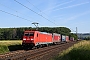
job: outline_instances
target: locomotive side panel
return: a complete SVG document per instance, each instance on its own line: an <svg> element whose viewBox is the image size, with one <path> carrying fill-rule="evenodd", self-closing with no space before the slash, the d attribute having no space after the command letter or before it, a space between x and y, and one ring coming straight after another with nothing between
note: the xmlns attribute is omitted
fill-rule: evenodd
<svg viewBox="0 0 90 60"><path fill-rule="evenodd" d="M52 34L48 33L38 32L38 34L36 34L37 36L35 39L34 44L35 42L35 46L43 44L47 44L52 43Z"/></svg>

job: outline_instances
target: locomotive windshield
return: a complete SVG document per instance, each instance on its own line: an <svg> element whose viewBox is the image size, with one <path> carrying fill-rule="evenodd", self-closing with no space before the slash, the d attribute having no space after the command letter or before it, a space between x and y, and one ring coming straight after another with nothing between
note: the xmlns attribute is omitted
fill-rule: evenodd
<svg viewBox="0 0 90 60"><path fill-rule="evenodd" d="M32 32L28 33L25 33L24 36L34 36L34 33Z"/></svg>

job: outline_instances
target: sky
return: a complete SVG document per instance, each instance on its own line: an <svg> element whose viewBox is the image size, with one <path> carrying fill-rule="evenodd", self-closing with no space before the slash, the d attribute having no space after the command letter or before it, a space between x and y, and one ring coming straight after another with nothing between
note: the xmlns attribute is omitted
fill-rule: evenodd
<svg viewBox="0 0 90 60"><path fill-rule="evenodd" d="M90 26L89 28L90 24L90 0L0 0L1 1L0 4L0 28L7 28L22 27L36 27L31 23L35 22L39 23L38 26L41 27L65 27L70 28L72 32L75 32L76 31L76 27L77 27L78 33L90 33Z"/></svg>

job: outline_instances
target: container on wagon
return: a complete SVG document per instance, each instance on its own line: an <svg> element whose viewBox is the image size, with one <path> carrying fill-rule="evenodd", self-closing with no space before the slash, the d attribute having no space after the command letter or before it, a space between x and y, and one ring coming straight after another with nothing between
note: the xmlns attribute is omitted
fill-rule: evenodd
<svg viewBox="0 0 90 60"><path fill-rule="evenodd" d="M74 41L74 37L70 37L70 41Z"/></svg>
<svg viewBox="0 0 90 60"><path fill-rule="evenodd" d="M61 36L61 40L62 42L66 42L66 36L62 35Z"/></svg>

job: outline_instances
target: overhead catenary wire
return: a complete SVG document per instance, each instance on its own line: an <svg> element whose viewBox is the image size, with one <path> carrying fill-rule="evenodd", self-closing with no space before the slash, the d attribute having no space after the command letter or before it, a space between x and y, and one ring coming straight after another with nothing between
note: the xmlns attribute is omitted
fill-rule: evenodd
<svg viewBox="0 0 90 60"><path fill-rule="evenodd" d="M38 13L26 6L16 0L13 0L16 2L26 8L38 15L52 23L58 26L58 25L53 22L42 15Z"/></svg>
<svg viewBox="0 0 90 60"><path fill-rule="evenodd" d="M8 14L14 16L22 19L25 20L32 22L32 21L27 19L14 14L1 10L0 11Z"/></svg>
<svg viewBox="0 0 90 60"><path fill-rule="evenodd" d="M1 5L5 7L18 13L22 15L28 16L29 17L33 19L35 19L25 14L13 9L1 3L0 4Z"/></svg>
<svg viewBox="0 0 90 60"><path fill-rule="evenodd" d="M9 7L1 3L0 4L1 5L5 7L18 13L22 15L22 14L29 17L33 19L33 18L27 15L20 12ZM1 10L1 12L8 13L6 14L13 15L14 16L22 19L25 20L32 22L31 20L27 19L24 18L14 14ZM43 25L39 23L39 25L42 25L43 27Z"/></svg>
<svg viewBox="0 0 90 60"><path fill-rule="evenodd" d="M49 17L50 19L50 16L49 16L45 13L40 10L42 9L40 9L33 4L28 0L25 0L37 9L42 13ZM58 26L57 24L51 21L53 23ZM55 21L55 20L51 18L51 19Z"/></svg>
<svg viewBox="0 0 90 60"><path fill-rule="evenodd" d="M42 11L37 7L28 0L25 0L28 2L33 6L39 10L41 13Z"/></svg>
<svg viewBox="0 0 90 60"><path fill-rule="evenodd" d="M0 4L1 5L7 8L15 11L16 13L17 11L1 3Z"/></svg>
<svg viewBox="0 0 90 60"><path fill-rule="evenodd" d="M72 32L76 32L77 31L71 28L68 29L71 29Z"/></svg>

